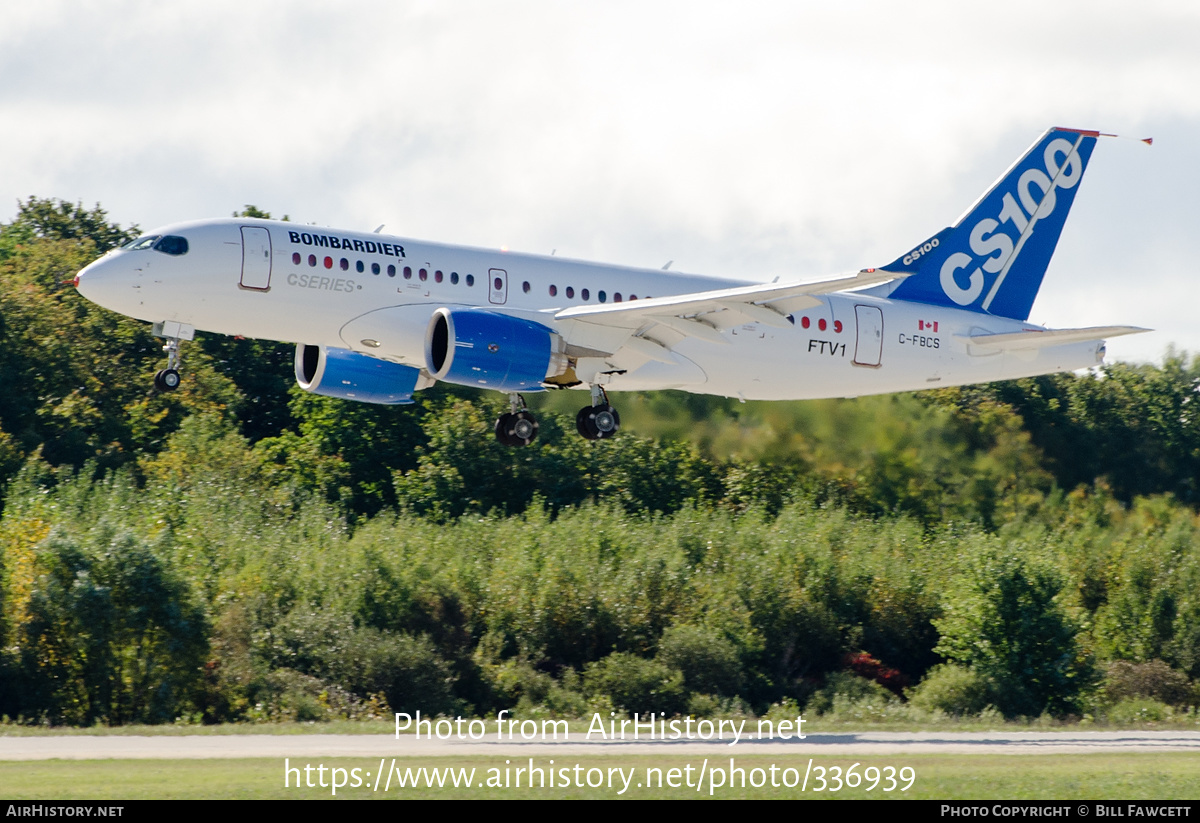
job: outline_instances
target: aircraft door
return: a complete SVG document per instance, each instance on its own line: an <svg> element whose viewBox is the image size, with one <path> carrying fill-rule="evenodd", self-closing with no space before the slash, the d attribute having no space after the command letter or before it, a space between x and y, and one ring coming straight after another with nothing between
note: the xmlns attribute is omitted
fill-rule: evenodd
<svg viewBox="0 0 1200 823"><path fill-rule="evenodd" d="M497 269L489 269L489 299L492 304L503 304L506 302L507 290L507 274L505 270Z"/></svg>
<svg viewBox="0 0 1200 823"><path fill-rule="evenodd" d="M857 333L855 354L852 362L856 366L879 367L881 363L881 357L883 338L883 324L882 311L876 307L860 305L855 305Z"/></svg>
<svg viewBox="0 0 1200 823"><path fill-rule="evenodd" d="M242 226L241 230L243 251L241 279L240 284L243 288L264 291L269 289L272 263L271 242L268 230L264 228Z"/></svg>

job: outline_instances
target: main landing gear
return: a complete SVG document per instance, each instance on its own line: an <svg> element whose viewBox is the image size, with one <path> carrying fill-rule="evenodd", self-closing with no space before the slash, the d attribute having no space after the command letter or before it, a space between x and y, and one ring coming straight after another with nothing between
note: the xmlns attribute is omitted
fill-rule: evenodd
<svg viewBox="0 0 1200 823"><path fill-rule="evenodd" d="M579 411L576 418L577 432L587 440L599 440L611 437L618 431L620 424L619 414L613 406L608 403L608 397L601 386L592 385L592 403ZM523 398L518 394L514 393L509 395L511 410L501 415L495 422L494 430L497 440L503 445L512 447L527 446L536 438L539 428L537 420L526 407Z"/></svg>
<svg viewBox="0 0 1200 823"><path fill-rule="evenodd" d="M513 393L510 397L511 411L503 414L496 420L494 430L498 441L504 445L512 447L529 445L536 438L539 428L537 420L525 406L525 402L519 394Z"/></svg>
<svg viewBox="0 0 1200 823"><path fill-rule="evenodd" d="M579 410L576 419L577 432L587 440L599 440L611 437L618 431L620 424L619 414L615 408L608 403L607 394L601 386L593 384L591 388L592 404Z"/></svg>

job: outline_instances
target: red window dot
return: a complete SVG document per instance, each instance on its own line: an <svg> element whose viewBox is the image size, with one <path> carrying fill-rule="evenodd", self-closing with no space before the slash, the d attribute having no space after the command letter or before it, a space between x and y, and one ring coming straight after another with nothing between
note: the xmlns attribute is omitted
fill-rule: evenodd
<svg viewBox="0 0 1200 823"><path fill-rule="evenodd" d="M325 268L330 269L333 267L333 258L326 256L323 261Z"/></svg>
<svg viewBox="0 0 1200 823"><path fill-rule="evenodd" d="M810 318L806 316L801 318L801 324L802 328L807 329L810 327L811 323Z"/></svg>
<svg viewBox="0 0 1200 823"><path fill-rule="evenodd" d="M300 265L302 259L300 253L296 252L292 254L292 261L294 265Z"/></svg>
<svg viewBox="0 0 1200 823"><path fill-rule="evenodd" d="M843 325L841 321L834 320L834 331L837 333L841 333L843 329Z"/></svg>
<svg viewBox="0 0 1200 823"><path fill-rule="evenodd" d="M821 331L825 331L827 328L827 321L823 318L818 320L818 327Z"/></svg>

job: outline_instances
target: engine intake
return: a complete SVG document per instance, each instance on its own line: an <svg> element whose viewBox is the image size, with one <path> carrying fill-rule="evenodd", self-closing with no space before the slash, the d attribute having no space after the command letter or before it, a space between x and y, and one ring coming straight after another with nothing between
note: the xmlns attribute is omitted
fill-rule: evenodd
<svg viewBox="0 0 1200 823"><path fill-rule="evenodd" d="M395 405L412 403L412 393L433 384L417 368L387 361L344 349L301 344L296 348L295 373L298 384L304 390L320 395L368 403Z"/></svg>
<svg viewBox="0 0 1200 823"><path fill-rule="evenodd" d="M526 392L543 390L543 381L564 374L569 365L565 352L566 344L562 337L541 324L488 310L439 308L433 315L426 333L425 350L427 371L437 380L507 392Z"/></svg>

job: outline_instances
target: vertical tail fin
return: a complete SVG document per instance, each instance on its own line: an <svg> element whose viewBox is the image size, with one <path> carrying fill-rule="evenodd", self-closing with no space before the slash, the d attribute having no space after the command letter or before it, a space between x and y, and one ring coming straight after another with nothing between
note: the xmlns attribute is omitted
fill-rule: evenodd
<svg viewBox="0 0 1200 823"><path fill-rule="evenodd" d="M882 269L911 274L890 294L894 298L959 308L1022 320L1027 320L1098 136L1099 132L1057 128L1048 130L957 222Z"/></svg>

